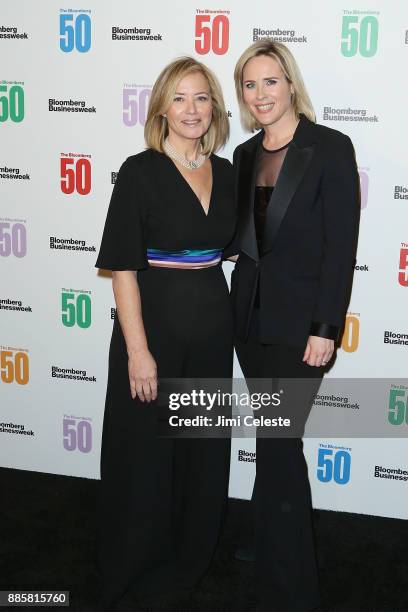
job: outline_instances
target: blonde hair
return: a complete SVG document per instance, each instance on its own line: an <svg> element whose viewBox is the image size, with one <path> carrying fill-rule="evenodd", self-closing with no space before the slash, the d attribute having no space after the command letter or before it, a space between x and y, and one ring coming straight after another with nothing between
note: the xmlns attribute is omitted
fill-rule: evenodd
<svg viewBox="0 0 408 612"><path fill-rule="evenodd" d="M284 44L276 42L269 38L256 42L246 49L237 62L234 73L235 85L243 126L252 132L261 127L248 110L244 101L243 94L243 74L244 68L248 61L255 57L264 55L272 58L277 61L283 72L288 82L293 85L294 93L292 96L292 106L297 118L302 112L310 121L316 122L315 112L305 86L298 66L295 59L290 51Z"/></svg>
<svg viewBox="0 0 408 612"><path fill-rule="evenodd" d="M152 90L144 132L145 141L147 146L160 152L164 152L163 143L168 134L168 128L167 119L163 116L172 104L178 83L186 76L199 71L208 81L213 108L212 113L212 119L209 129L201 138L202 153L208 155L220 149L226 142L229 136L229 122L224 103L221 87L215 75L203 64L191 57L186 56L176 59L164 68L157 79Z"/></svg>

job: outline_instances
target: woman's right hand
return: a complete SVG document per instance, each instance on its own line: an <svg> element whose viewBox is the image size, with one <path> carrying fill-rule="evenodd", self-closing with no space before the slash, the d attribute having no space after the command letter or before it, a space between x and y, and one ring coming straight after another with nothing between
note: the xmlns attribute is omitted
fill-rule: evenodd
<svg viewBox="0 0 408 612"><path fill-rule="evenodd" d="M136 352L129 354L128 365L130 387L132 399L136 399L136 394L142 402L146 401L149 402L157 398L157 369L155 360L147 348Z"/></svg>

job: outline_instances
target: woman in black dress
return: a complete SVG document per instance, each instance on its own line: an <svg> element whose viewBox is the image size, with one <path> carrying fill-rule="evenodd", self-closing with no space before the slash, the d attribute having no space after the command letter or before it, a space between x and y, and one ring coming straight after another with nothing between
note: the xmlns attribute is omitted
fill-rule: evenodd
<svg viewBox="0 0 408 612"><path fill-rule="evenodd" d="M155 437L157 378L229 378L232 373L232 323L228 290L221 265L222 250L232 239L235 222L231 163L213 154L228 138L228 121L220 88L213 74L203 65L191 58L180 58L165 68L154 85L145 130L146 150L127 159L120 168L108 212L97 267L113 270L113 287L117 308L109 355L109 371L101 454L101 490L99 563L103 586L99 609L108 610L131 586L140 596L162 593L174 588L192 586L207 569L215 548L226 499L229 468L229 441L225 439L178 439Z"/></svg>
<svg viewBox="0 0 408 612"><path fill-rule="evenodd" d="M359 214L359 181L352 143L344 134L315 123L315 115L294 58L284 45L264 39L252 45L240 56L235 71L235 83L243 121L251 131L260 130L257 134L236 148L234 155L238 203L238 225L236 242L228 254L239 253L232 285L237 353L244 375L252 386L251 379L279 382L277 389L284 391L279 413L293 419L290 433L272 439L265 430L258 430L256 476L252 500L254 513L256 584L260 610L270 612L307 612L319 605L319 592L311 522L311 496L301 439L307 418L326 366L330 361L346 313L354 266Z"/></svg>

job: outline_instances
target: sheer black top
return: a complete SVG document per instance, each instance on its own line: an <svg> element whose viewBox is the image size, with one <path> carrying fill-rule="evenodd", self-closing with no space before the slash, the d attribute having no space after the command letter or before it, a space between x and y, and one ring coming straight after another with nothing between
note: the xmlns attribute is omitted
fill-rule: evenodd
<svg viewBox="0 0 408 612"><path fill-rule="evenodd" d="M266 211L275 185L277 180L290 143L288 143L281 148L274 150L267 149L262 145L257 162L257 173L255 193L254 219L257 239L259 256L263 256L262 249L262 240L264 231Z"/></svg>
<svg viewBox="0 0 408 612"><path fill-rule="evenodd" d="M262 242L264 231L266 214L273 190L277 180L289 146L290 142L280 148L273 150L266 149L262 144L257 163L257 172L255 192L254 213L254 218L259 257L263 256L262 246ZM259 308L259 284L258 286L255 301L255 306Z"/></svg>

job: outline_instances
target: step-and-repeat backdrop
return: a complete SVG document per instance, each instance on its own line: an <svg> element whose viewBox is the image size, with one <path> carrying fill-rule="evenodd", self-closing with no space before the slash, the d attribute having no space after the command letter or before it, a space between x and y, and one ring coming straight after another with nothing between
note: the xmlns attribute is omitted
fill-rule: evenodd
<svg viewBox="0 0 408 612"><path fill-rule="evenodd" d="M0 466L97 478L107 370L107 351L115 312L110 276L98 274L94 267L112 186L123 159L144 149L143 130L152 85L164 65L177 56L190 54L214 69L222 84L231 125L231 138L222 155L231 158L235 146L250 136L241 129L233 82L233 68L241 52L254 41L267 35L287 44L297 58L315 108L318 122L349 134L355 146L361 181L361 230L353 291L342 342L329 377L385 379L376 400L344 382L340 397L320 392L319 419L359 420L361 436L340 438L335 435L304 439L315 507L408 518L408 444L403 435L408 426L408 388L400 381L406 375L408 360L408 182L406 155L408 94L405 75L408 58L408 4L404 2L316 0L312 6L300 0L279 4L261 0L252 3L174 0L170 2L97 1L71 2L16 0L0 8ZM233 440L230 496L250 498L255 469L254 439ZM370 415L384 421L389 437L370 436ZM225 264L227 277L233 266Z"/></svg>

